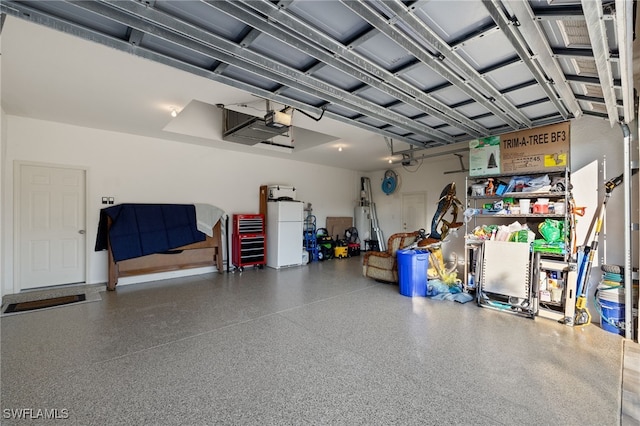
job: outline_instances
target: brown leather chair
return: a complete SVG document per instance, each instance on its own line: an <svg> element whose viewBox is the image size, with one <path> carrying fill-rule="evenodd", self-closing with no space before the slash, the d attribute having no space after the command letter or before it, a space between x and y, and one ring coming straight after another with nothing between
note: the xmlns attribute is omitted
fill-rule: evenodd
<svg viewBox="0 0 640 426"><path fill-rule="evenodd" d="M390 236L387 243L387 250L383 252L369 252L365 253L363 261L363 275L381 281L393 283L398 283L398 271L396 257L396 253L399 249L403 249L416 242L420 234L418 231L408 233L397 233Z"/></svg>

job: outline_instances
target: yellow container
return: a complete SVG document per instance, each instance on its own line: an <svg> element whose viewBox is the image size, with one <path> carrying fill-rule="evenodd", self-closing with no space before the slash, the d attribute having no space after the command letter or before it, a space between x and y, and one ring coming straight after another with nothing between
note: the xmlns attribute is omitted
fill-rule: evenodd
<svg viewBox="0 0 640 426"><path fill-rule="evenodd" d="M347 258L348 256L348 248L347 246L343 247L339 246L334 248L334 257L337 258Z"/></svg>

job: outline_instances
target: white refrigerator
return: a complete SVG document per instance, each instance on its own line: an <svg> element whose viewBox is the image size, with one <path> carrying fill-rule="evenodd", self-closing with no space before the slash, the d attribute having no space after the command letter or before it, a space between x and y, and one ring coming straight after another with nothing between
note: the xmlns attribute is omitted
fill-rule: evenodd
<svg viewBox="0 0 640 426"><path fill-rule="evenodd" d="M298 201L267 201L267 266L272 268L279 269L284 267L297 266L302 265L303 237L303 203Z"/></svg>

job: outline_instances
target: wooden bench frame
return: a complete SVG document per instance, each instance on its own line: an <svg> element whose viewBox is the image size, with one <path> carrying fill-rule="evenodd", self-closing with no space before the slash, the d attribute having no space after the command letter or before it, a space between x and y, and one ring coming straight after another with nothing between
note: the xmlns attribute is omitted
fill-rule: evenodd
<svg viewBox="0 0 640 426"><path fill-rule="evenodd" d="M224 272L221 236L221 220L213 228L213 237L206 236L206 240L176 248L167 253L159 253L115 262L112 253L110 240L108 244L108 277L107 290L114 291L119 278L133 276L211 266L215 266L220 273ZM107 225L111 227L111 218Z"/></svg>

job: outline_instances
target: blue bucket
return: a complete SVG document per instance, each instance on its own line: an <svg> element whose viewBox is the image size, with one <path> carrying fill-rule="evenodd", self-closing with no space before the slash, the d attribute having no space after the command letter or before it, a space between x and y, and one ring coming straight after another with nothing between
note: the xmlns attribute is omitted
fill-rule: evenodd
<svg viewBox="0 0 640 426"><path fill-rule="evenodd" d="M625 322L624 288L614 289L598 288L598 303L600 307L601 324L601 328L614 334L625 335L625 331L622 327ZM616 325L620 326L619 329Z"/></svg>
<svg viewBox="0 0 640 426"><path fill-rule="evenodd" d="M425 297L427 294L427 272L429 261L429 252L422 250L398 250L396 253L398 267L399 285L400 293L405 296L412 297L416 296Z"/></svg>

